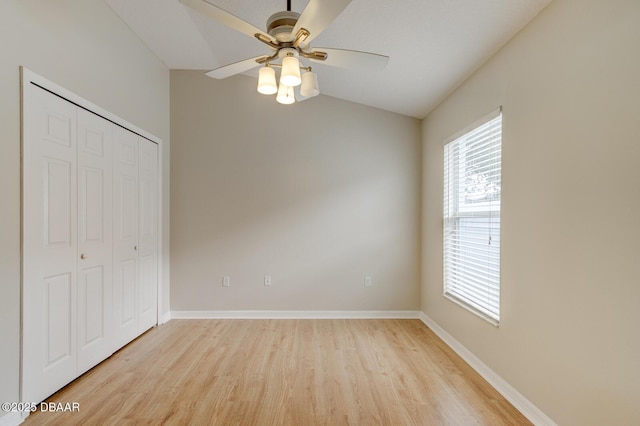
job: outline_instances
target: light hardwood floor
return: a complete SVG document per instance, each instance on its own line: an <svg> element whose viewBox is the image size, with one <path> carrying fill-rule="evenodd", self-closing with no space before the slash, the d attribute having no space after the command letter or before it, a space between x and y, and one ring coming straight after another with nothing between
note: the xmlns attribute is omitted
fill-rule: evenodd
<svg viewBox="0 0 640 426"><path fill-rule="evenodd" d="M24 425L94 425L164 424L171 425L510 425L531 424L419 320L174 320L148 332L50 398L51 402L79 402L80 413L34 412L27 419Z"/></svg>

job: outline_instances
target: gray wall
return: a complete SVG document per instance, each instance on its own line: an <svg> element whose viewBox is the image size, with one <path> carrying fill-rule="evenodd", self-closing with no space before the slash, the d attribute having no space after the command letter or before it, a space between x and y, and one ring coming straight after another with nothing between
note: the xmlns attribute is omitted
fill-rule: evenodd
<svg viewBox="0 0 640 426"><path fill-rule="evenodd" d="M171 71L172 193L171 310L418 310L420 306L420 227L421 145L419 120L324 96L291 106L278 105L273 97L256 93L256 79L243 76L222 80L207 78L202 71ZM231 287L221 287L222 275L231 275ZM372 275L373 287L364 289L363 276ZM272 287L263 286L263 276L272 275Z"/></svg>
<svg viewBox="0 0 640 426"><path fill-rule="evenodd" d="M640 226L640 54L640 1L555 0L529 25L423 121L423 279L422 296L424 312L557 422L563 425L640 425ZM498 329L442 297L442 140L502 104L503 108L502 278L501 323Z"/></svg>
<svg viewBox="0 0 640 426"><path fill-rule="evenodd" d="M0 6L0 172L0 287L0 401L19 401L20 275L20 89L19 66L24 66L159 137L164 141L165 174L163 181L168 191L169 137L169 71L139 40L102 0L1 0ZM164 233L168 237L169 192L165 192ZM166 299L164 310L168 310L168 279L162 284ZM168 263L164 266L166 278L168 274Z"/></svg>

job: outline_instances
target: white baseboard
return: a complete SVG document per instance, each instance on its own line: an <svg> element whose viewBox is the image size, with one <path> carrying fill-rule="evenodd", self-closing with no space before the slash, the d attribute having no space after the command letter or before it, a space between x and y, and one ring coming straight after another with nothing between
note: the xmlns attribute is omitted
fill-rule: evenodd
<svg viewBox="0 0 640 426"><path fill-rule="evenodd" d="M0 418L0 426L16 426L21 424L24 420L19 412L9 412Z"/></svg>
<svg viewBox="0 0 640 426"><path fill-rule="evenodd" d="M169 311L161 315L159 321L159 325L163 324L171 320L172 316L172 313Z"/></svg>
<svg viewBox="0 0 640 426"><path fill-rule="evenodd" d="M171 319L419 319L421 312L417 311L299 311L240 310L236 311L171 311Z"/></svg>
<svg viewBox="0 0 640 426"><path fill-rule="evenodd" d="M420 319L439 337L490 384L506 399L530 421L537 426L557 426L557 424L495 372L485 364L469 350L424 313L420 312Z"/></svg>

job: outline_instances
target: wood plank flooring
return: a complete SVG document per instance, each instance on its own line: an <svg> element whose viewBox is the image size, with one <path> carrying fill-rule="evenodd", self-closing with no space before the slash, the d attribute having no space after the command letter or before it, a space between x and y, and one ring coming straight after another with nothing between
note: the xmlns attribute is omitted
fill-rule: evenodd
<svg viewBox="0 0 640 426"><path fill-rule="evenodd" d="M529 425L528 421L419 320L175 320L151 330L50 398L48 402L79 402L81 411L73 413L35 411L25 421L24 425L131 425L135 424L204 425Z"/></svg>

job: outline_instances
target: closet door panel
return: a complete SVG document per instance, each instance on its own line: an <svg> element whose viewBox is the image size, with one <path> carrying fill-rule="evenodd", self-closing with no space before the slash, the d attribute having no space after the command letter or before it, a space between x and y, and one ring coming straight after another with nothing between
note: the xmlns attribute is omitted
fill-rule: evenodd
<svg viewBox="0 0 640 426"><path fill-rule="evenodd" d="M137 261L134 257L120 262L120 280L121 284L119 288L120 292L120 300L122 301L121 310L120 321L119 323L122 328L132 324L131 339L135 337L137 329L136 306L137 271Z"/></svg>
<svg viewBox="0 0 640 426"><path fill-rule="evenodd" d="M108 284L105 280L105 271L103 266L99 266L81 269L79 273L78 282L78 294L79 316L78 330L79 336L79 346L85 353L88 357L89 348L97 351L96 347L102 346L102 343L109 337L105 330L108 326L104 318L108 316L104 301L105 297L105 288ZM80 372L93 366L92 362L96 363L100 361L102 356L106 357L112 352L110 347L103 352L95 354L95 358L90 358L84 361L84 365L79 368Z"/></svg>
<svg viewBox="0 0 640 426"><path fill-rule="evenodd" d="M149 324L146 328L155 325L156 321L157 298L155 289L157 286L157 256L153 253L149 253L141 256L139 260L141 272L141 298L139 306L140 308L140 317L142 318L149 317L147 324Z"/></svg>
<svg viewBox="0 0 640 426"><path fill-rule="evenodd" d="M140 165L139 170L139 188L140 192L139 203L139 254L140 268L139 283L140 283L138 308L139 312L139 318L138 333L142 332L157 324L158 248L158 192L159 188L158 179L158 150L156 144L144 138L139 138Z"/></svg>
<svg viewBox="0 0 640 426"><path fill-rule="evenodd" d="M23 154L24 167L30 172L23 177L24 199L24 213L23 246L24 253L23 280L23 397L23 401L41 401L76 377L76 336L77 244L76 225L77 219L77 178L76 159L77 137L77 112L75 106L33 85L25 87L29 99L23 125L24 131Z"/></svg>
<svg viewBox="0 0 640 426"><path fill-rule="evenodd" d="M44 291L45 295L44 299L45 313L44 319L50 326L44 336L45 340L44 346L46 349L44 366L45 370L55 369L58 364L62 364L66 361L74 358L73 349L73 337L75 334L72 325L72 317L73 303L72 296L73 292L72 279L72 275L68 273L64 273L53 276L44 277Z"/></svg>
<svg viewBox="0 0 640 426"><path fill-rule="evenodd" d="M135 338L138 334L138 321L136 308L138 301L138 278L139 274L138 261L138 214L139 210L138 189L138 170L139 166L138 143L138 135L117 126L114 130L114 214L113 218L114 232L113 244L114 266L113 288L114 306L114 324L116 340L116 347L122 346Z"/></svg>
<svg viewBox="0 0 640 426"><path fill-rule="evenodd" d="M78 297L78 374L81 374L109 356L113 351L113 331L111 326L113 309L112 270L112 146L113 124L94 114L79 108L78 113Z"/></svg>
<svg viewBox="0 0 640 426"><path fill-rule="evenodd" d="M43 160L44 177L45 183L43 187L43 195L45 203L45 245L51 248L57 247L61 248L65 247L70 248L74 245L71 239L75 233L71 229L72 222L74 215L72 203L74 196L72 187L74 180L72 176L75 168L73 162L68 160L46 156Z"/></svg>

